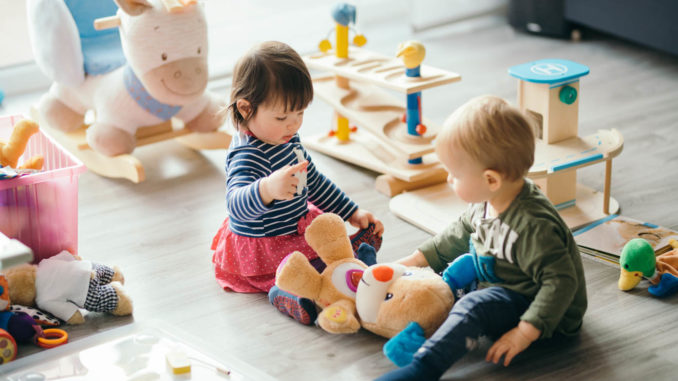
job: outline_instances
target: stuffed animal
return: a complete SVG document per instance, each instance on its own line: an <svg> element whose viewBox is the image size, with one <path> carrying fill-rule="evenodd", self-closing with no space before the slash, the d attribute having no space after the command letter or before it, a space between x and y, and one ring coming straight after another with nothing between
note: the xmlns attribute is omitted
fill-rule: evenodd
<svg viewBox="0 0 678 381"><path fill-rule="evenodd" d="M141 127L155 125L174 117L183 120L186 128L194 132L207 132L216 130L222 125L222 119L218 112L225 102L205 90L208 82L207 54L207 24L202 4L191 1L147 0L114 0L119 9L112 25L119 26L120 42L116 42L117 36L97 35L90 22L94 12L109 7L111 0L28 0L28 14L31 40L38 65L54 81L48 93L43 96L38 107L41 118L51 126L66 132L83 127L85 111L93 110L97 120L87 128L87 144L103 155L113 156L132 152L136 145L136 130ZM112 53L117 50L117 44L121 45L127 61L125 65L116 68L118 56ZM111 65L106 60L114 60Z"/></svg>
<svg viewBox="0 0 678 381"><path fill-rule="evenodd" d="M287 256L278 267L276 274L276 285L281 289L296 295L313 300L322 310L318 317L318 325L329 333L352 333L360 330L360 323L356 315L355 302L356 291L363 272L367 267L363 262L355 258L343 219L336 214L326 213L315 218L306 230L305 239L327 266L322 273L318 273L303 254L297 251Z"/></svg>
<svg viewBox="0 0 678 381"><path fill-rule="evenodd" d="M384 337L390 338L401 332L411 323L416 323L427 338L440 326L447 316L455 300L453 293L450 287L440 276L428 268L408 267L395 263L371 265L364 273L358 288L356 298L357 311L363 328Z"/></svg>
<svg viewBox="0 0 678 381"><path fill-rule="evenodd" d="M395 364L401 367L410 363L414 355L425 341L427 337L431 336L436 329L443 323L457 298L477 287L477 280L482 278L476 270L476 255L472 248L472 253L464 254L458 257L447 267L442 276L442 281L449 287L452 302L449 306L438 313L429 315L429 319L433 319L433 324L422 325L415 319L408 323L406 327L392 337L383 347L384 354ZM447 293L438 286L440 282L435 280L436 288L441 295ZM445 302L435 300L429 304L446 306ZM389 299L387 293L384 303ZM423 310L430 307L424 305ZM357 310L361 310L360 303ZM410 313L416 314L416 310Z"/></svg>
<svg viewBox="0 0 678 381"><path fill-rule="evenodd" d="M619 289L625 291L633 289L644 277L648 278L652 285L648 289L649 293L660 298L678 292L678 241L674 240L669 241L674 249L657 257L652 247L646 240L640 238L636 238L629 241L623 248L620 258L620 275L618 283Z"/></svg>
<svg viewBox="0 0 678 381"><path fill-rule="evenodd" d="M38 170L42 168L44 161L43 156L37 155L25 161L21 166L17 167L19 159L23 154L26 148L27 143L31 136L38 132L39 128L38 124L31 120L23 119L14 125L10 138L6 143L0 142L0 166L6 166L17 169L33 169Z"/></svg>
<svg viewBox="0 0 678 381"><path fill-rule="evenodd" d="M276 277L276 285L283 290L313 300L323 309L318 318L318 324L327 331L333 333L353 333L362 327L384 337L392 337L404 329L411 322L416 322L428 335L432 334L445 319L454 302L454 297L450 288L440 276L427 269L406 267L398 264L375 264L369 267L362 262L354 258L343 220L334 214L326 213L316 218L305 232L305 239L327 265L326 269L319 275L303 254L296 252L287 257L279 266Z"/></svg>
<svg viewBox="0 0 678 381"><path fill-rule="evenodd" d="M117 267L112 268L107 266L80 259L65 250L59 254L42 260L37 265L25 264L10 268L3 271L9 283L10 298L14 303L29 306L35 306L71 324L82 324L84 320L79 308L91 311L108 312L119 316L132 314L132 301L122 287L125 278Z"/></svg>
<svg viewBox="0 0 678 381"><path fill-rule="evenodd" d="M17 342L23 343L30 342L35 342L37 338L43 336L42 328L32 317L22 312L16 312L10 311L11 302L8 282L5 276L0 274L0 329L5 331Z"/></svg>

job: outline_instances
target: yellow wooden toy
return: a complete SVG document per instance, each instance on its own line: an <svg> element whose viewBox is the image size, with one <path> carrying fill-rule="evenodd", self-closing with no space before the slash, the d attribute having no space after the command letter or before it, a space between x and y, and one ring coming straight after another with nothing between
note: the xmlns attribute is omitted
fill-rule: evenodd
<svg viewBox="0 0 678 381"><path fill-rule="evenodd" d="M456 73L420 64L426 52L422 44L412 41L402 43L396 57L376 54L360 48L348 46L348 28L336 26L337 42L334 51L328 39L323 40L319 47L320 52L303 57L309 68L327 72L332 74L314 77L314 93L334 107L335 113L331 133L303 138L304 145L329 155L383 174L377 178L376 186L379 191L391 196L403 191L442 182L447 175L435 156L432 141L440 128L430 121L421 120L420 91L458 81L462 78ZM340 3L334 10L333 16L338 25L343 26L355 21L355 7ZM407 104L395 99L381 88L393 90L407 96ZM352 42L359 46L365 43L364 37L358 34ZM411 69L406 66L417 61L417 65ZM403 121L403 115L416 116ZM412 129L410 133L409 123L413 124Z"/></svg>

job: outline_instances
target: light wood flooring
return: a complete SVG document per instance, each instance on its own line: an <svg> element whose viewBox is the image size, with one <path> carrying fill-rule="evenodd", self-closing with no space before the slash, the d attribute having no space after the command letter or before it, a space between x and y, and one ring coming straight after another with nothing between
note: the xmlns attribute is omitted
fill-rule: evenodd
<svg viewBox="0 0 678 381"><path fill-rule="evenodd" d="M302 326L276 312L263 294L248 295L223 292L214 281L209 243L225 215L224 151L194 152L172 141L138 149L136 154L146 166L147 180L140 184L103 178L91 173L81 174L79 196L79 253L85 258L122 267L135 307L134 318L121 318L89 313L83 326L68 328L73 341L132 321L142 322L163 321L218 348L220 353L234 356L281 380L370 380L395 367L380 352L385 339L369 333L333 336L315 327ZM427 47L426 63L460 73L463 81L423 93L424 115L439 122L471 96L492 93L516 102L516 80L506 73L509 66L543 58L565 58L588 65L592 72L581 80L580 135L589 134L600 128L618 128L625 137L625 149L614 162L611 194L620 202L622 214L678 230L678 58L598 34L592 34L579 43L515 33L501 17L485 17L412 35L400 22L384 19L366 33L372 37L366 48L391 55L400 41L412 38L420 39ZM607 380L651 378L655 380L675 380L678 367L677 295L661 301L648 295L644 285L630 292L620 292L616 285L618 269L584 257L589 303L580 339L567 345L543 345L530 348L507 368L484 362L487 341L446 372L446 380ZM315 153L315 164L361 205L383 220L386 230L378 261L391 261L411 253L429 235L390 214L387 198L373 189L376 174ZM332 110L319 99L309 107L301 135L327 131ZM604 169L600 166L580 171L580 183L602 190ZM0 112L28 112L7 104ZM22 357L39 350L30 346L22 346ZM225 96L226 88L213 88Z"/></svg>

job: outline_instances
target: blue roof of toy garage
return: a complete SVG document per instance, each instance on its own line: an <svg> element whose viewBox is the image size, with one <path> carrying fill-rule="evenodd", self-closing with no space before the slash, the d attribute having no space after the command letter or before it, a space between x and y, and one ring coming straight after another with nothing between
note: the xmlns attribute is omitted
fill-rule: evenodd
<svg viewBox="0 0 678 381"><path fill-rule="evenodd" d="M524 81L549 84L564 82L574 80L589 73L589 67L572 61L559 59L541 59L543 60L534 61L519 65L509 68L509 74Z"/></svg>

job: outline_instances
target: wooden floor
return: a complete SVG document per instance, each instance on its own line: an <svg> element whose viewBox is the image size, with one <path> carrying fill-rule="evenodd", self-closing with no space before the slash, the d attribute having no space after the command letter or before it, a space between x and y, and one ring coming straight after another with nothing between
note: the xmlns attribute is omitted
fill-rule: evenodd
<svg viewBox="0 0 678 381"><path fill-rule="evenodd" d="M147 181L137 185L86 173L80 176L79 205L79 249L82 256L98 262L119 265L125 272L127 288L135 303L134 318L119 318L89 313L83 326L68 329L74 341L117 326L138 322L163 321L208 343L224 356L234 356L281 380L369 380L395 367L380 352L385 340L365 331L352 335L333 336L315 327L302 326L276 312L263 294L248 295L223 292L214 281L209 243L225 215L224 152L194 152L172 141L138 149L136 154L146 166ZM592 72L581 80L580 135L590 134L599 128L618 128L625 138L624 152L614 161L612 191L624 215L678 229L678 148L678 58L596 34L577 43L516 33L500 18L489 16L412 35L407 28L386 19L366 34L373 36L366 48L390 55L401 40L419 38L427 47L427 64L461 73L462 82L423 93L423 114L438 122L472 96L491 93L516 101L516 80L506 73L509 66L543 58L565 58L588 65ZM618 269L584 257L589 306L580 338L576 342L533 346L506 368L484 362L487 341L448 371L444 380L552 380L557 379L606 380L652 378L658 380L675 379L678 365L678 334L676 330L678 295L662 301L649 296L644 285L631 292L620 292L616 285ZM388 198L374 191L375 174L315 153L315 164L363 207L376 213L387 227L378 261L391 261L411 253L429 235L393 216L388 209ZM327 130L332 110L318 99L309 107L301 134L312 134ZM579 182L594 188L603 189L603 166L581 170ZM22 346L22 357L39 350L30 346ZM1 113L25 112L7 104ZM225 88L215 88L223 95Z"/></svg>

